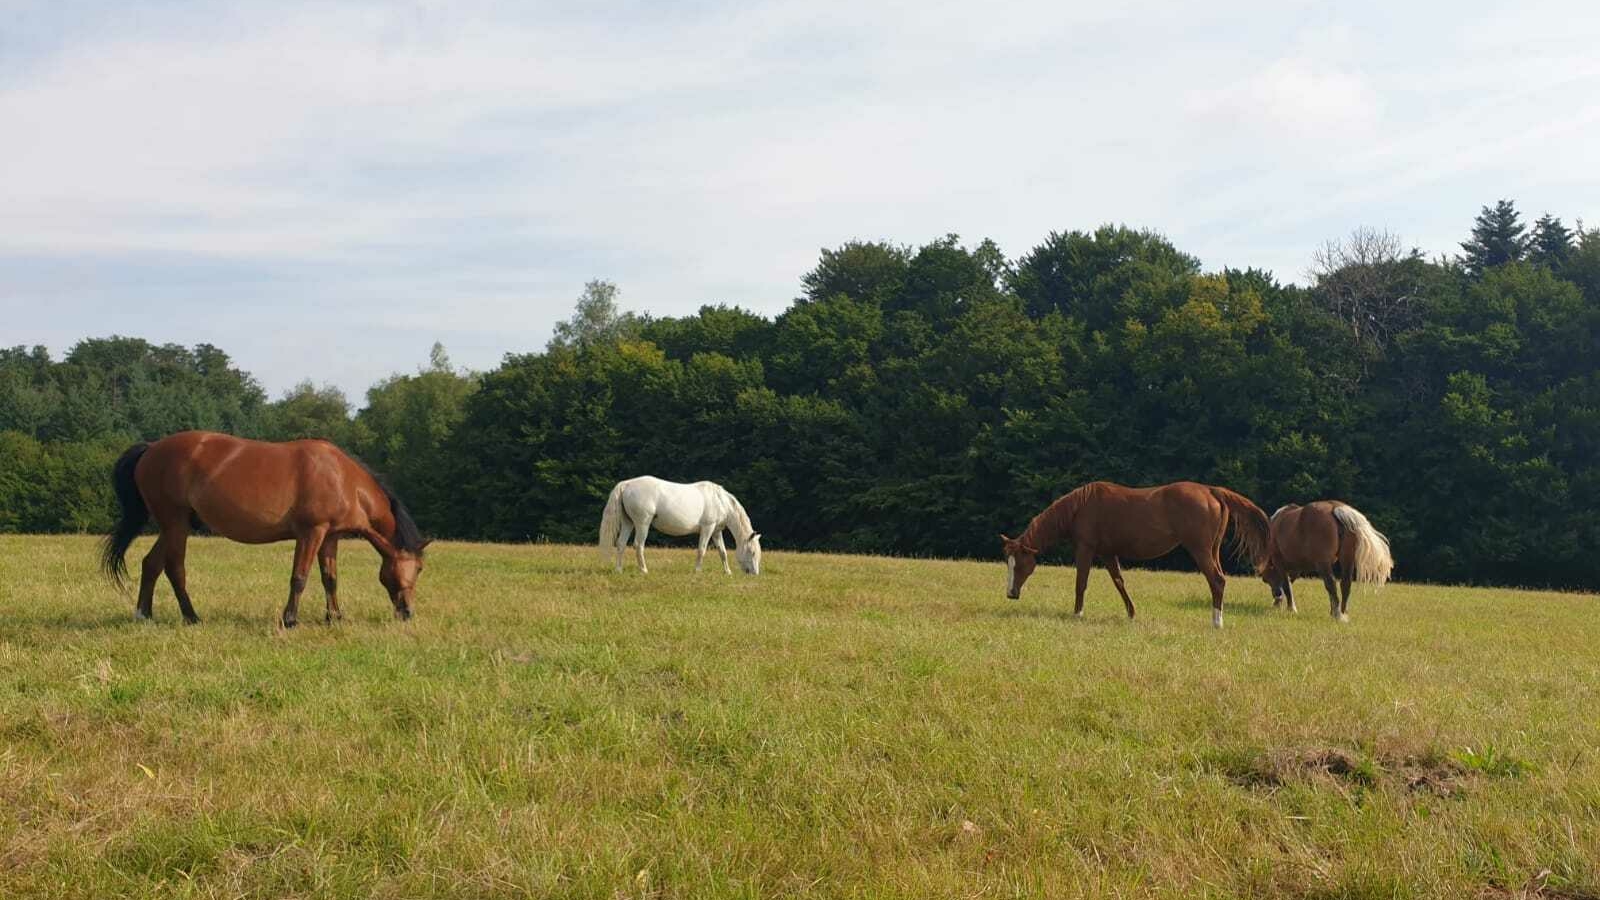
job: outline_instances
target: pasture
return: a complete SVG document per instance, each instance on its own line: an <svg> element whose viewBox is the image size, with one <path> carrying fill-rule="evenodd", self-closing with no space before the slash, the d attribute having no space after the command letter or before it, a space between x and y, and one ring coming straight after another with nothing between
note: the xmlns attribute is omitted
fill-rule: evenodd
<svg viewBox="0 0 1600 900"><path fill-rule="evenodd" d="M761 578L690 572L693 551L652 545L650 577L611 574L592 547L438 544L430 549L411 623L393 622L371 549L349 541L341 558L342 624L325 627L315 578L293 632L275 628L287 588L289 544L253 548L209 538L191 542L188 581L203 625L185 629L163 580L151 625L97 575L95 539L0 536L0 897L1058 897L1600 897L1600 611L1593 596L1396 584L1352 597L1350 625L1330 622L1320 584L1300 581L1298 617L1272 610L1266 585L1237 575L1229 580L1226 628L1213 631L1206 582L1193 572L1127 571L1140 619L1130 624L1103 570L1092 577L1084 621L1071 619L1071 567L1041 566L1018 603L1003 599L1004 564L788 554L769 546Z"/></svg>

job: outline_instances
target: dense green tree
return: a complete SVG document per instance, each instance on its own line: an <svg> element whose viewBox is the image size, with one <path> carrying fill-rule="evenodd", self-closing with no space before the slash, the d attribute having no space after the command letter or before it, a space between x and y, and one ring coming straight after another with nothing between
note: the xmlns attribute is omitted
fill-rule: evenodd
<svg viewBox="0 0 1600 900"><path fill-rule="evenodd" d="M1191 277L1200 272L1199 260L1180 252L1160 234L1107 225L1091 232L1054 233L1017 262L1009 286L1023 301L1030 314L1037 317L1056 311L1081 321L1092 331L1103 331L1133 318L1150 325L1167 309L1182 303Z"/></svg>
<svg viewBox="0 0 1600 900"><path fill-rule="evenodd" d="M617 302L620 292L614 283L603 280L594 280L587 283L577 302L573 316L555 325L550 347L582 347L624 339L637 333L642 324L641 318L634 313L621 311Z"/></svg>
<svg viewBox="0 0 1600 900"><path fill-rule="evenodd" d="M1526 230L1512 201L1500 200L1493 207L1485 206L1475 220L1469 240L1460 244L1463 251L1461 261L1467 272L1474 276L1481 276L1494 267L1523 260L1528 248Z"/></svg>
<svg viewBox="0 0 1600 900"><path fill-rule="evenodd" d="M282 441L310 438L320 438L344 446L349 445L352 434L351 411L350 405L342 390L332 385L318 386L308 380L299 383L285 392L282 398L270 404L263 414L260 427L260 436L265 440Z"/></svg>
<svg viewBox="0 0 1600 900"><path fill-rule="evenodd" d="M453 461L446 444L465 416L467 400L478 387L478 375L454 370L442 345L434 343L428 366L412 375L393 375L367 390L366 405L349 428L350 446L364 461L383 473L401 494L420 523L448 522L457 487Z"/></svg>
<svg viewBox="0 0 1600 900"><path fill-rule="evenodd" d="M861 301L875 301L880 304L900 294L908 277L912 252L909 248L878 242L850 242L836 249L823 249L817 267L801 278L805 300L819 301L842 295Z"/></svg>
<svg viewBox="0 0 1600 900"><path fill-rule="evenodd" d="M1562 277L1579 288L1591 306L1600 306L1600 229L1584 229L1580 227L1577 233L1574 250L1560 272Z"/></svg>
<svg viewBox="0 0 1600 900"><path fill-rule="evenodd" d="M1557 218L1547 213L1536 220L1533 233L1528 246L1527 258L1530 263L1546 266L1559 273L1569 260L1574 249L1574 234Z"/></svg>

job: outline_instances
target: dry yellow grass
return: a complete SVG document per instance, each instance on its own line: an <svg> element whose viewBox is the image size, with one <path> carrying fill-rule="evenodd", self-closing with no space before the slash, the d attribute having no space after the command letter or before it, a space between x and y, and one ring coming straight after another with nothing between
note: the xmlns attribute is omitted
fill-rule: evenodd
<svg viewBox="0 0 1600 900"><path fill-rule="evenodd" d="M1486 893L1595 896L1600 892L1599 613L1593 596L1398 585L1352 600L1352 625L1329 622L1317 586L1303 583L1299 617L1272 611L1260 582L1232 579L1227 629L1212 631L1203 580L1191 573L1129 572L1140 621L1128 624L1103 572L1092 581L1086 621L1071 619L1071 570L1044 568L1018 604L1002 599L1003 565L768 553L761 578L690 573L691 553L655 549L650 577L610 574L591 548L440 544L431 549L413 623L392 622L370 550L349 545L342 560L344 624L273 628L286 589L289 548L195 541L189 580L204 625L183 629L164 586L153 625L132 622L129 603L96 577L92 539L0 536L0 897L978 897L1061 896L1454 897ZM302 617L318 622L315 588Z"/></svg>

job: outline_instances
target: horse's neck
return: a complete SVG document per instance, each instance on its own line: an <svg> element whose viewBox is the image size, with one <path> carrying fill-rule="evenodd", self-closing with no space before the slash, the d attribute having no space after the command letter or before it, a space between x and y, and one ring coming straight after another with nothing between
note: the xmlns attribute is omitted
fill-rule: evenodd
<svg viewBox="0 0 1600 900"><path fill-rule="evenodd" d="M376 528L369 528L360 532L360 536L366 539L369 544L386 560L392 558L396 553L394 529L392 525L387 534Z"/></svg>
<svg viewBox="0 0 1600 900"><path fill-rule="evenodd" d="M737 545L742 546L754 532L753 526L745 510L733 495L720 487L722 501L726 508L723 524L734 536Z"/></svg>
<svg viewBox="0 0 1600 900"><path fill-rule="evenodd" d="M1069 533L1076 513L1082 498L1075 492L1058 500L1032 520L1021 538L1023 542L1040 552L1046 551L1062 542Z"/></svg>

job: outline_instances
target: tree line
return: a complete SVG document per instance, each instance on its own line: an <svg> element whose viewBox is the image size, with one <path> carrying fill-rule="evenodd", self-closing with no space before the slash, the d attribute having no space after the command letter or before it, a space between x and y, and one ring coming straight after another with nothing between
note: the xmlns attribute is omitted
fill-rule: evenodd
<svg viewBox="0 0 1600 900"><path fill-rule="evenodd" d="M740 496L772 547L918 555L993 556L999 531L1017 528L1054 497L1089 479L1145 484L1190 478L1229 485L1268 507L1332 496L1353 502L1392 538L1401 578L1583 587L1600 583L1600 336L1600 232L1544 215L1529 227L1509 200L1482 209L1458 255L1429 259L1383 231L1362 230L1321 247L1306 285L1284 283L1258 268L1209 271L1158 233L1113 226L1054 234L1015 260L988 241L969 246L953 235L917 247L859 240L823 251L792 304L774 319L722 304L679 318L621 312L615 285L593 281L545 349L509 355L492 372L458 372L438 346L426 367L373 386L358 412L338 390L305 383L273 401L217 347L156 345L132 338L89 339L55 361L41 348L0 350L0 531L102 531L111 522L110 463L129 441L200 427L271 439L328 437L386 473L431 534L469 539L591 541L604 496L617 479L647 473L684 481L713 478Z"/></svg>

